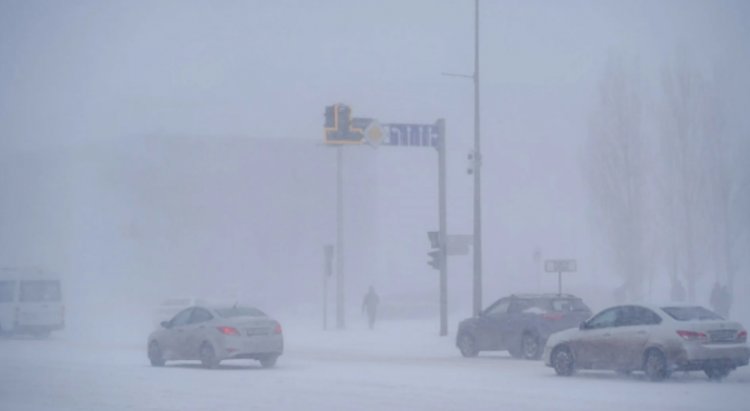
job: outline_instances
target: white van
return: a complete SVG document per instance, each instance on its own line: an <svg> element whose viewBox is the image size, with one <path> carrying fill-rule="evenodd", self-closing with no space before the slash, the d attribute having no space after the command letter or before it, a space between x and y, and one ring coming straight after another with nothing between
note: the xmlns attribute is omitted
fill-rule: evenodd
<svg viewBox="0 0 750 411"><path fill-rule="evenodd" d="M52 331L64 328L65 312L62 296L61 283L59 279L36 271L9 269L0 269L0 335L29 334L39 337L47 337Z"/></svg>

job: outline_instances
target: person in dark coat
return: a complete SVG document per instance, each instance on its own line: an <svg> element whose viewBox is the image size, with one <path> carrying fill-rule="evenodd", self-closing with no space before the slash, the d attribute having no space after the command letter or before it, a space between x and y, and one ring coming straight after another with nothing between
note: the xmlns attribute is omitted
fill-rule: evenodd
<svg viewBox="0 0 750 411"><path fill-rule="evenodd" d="M370 330L374 327L377 311L377 307L379 303L379 297L375 291L373 286L370 286L368 291L363 300L362 309L362 313L366 312L368 317L368 323Z"/></svg>

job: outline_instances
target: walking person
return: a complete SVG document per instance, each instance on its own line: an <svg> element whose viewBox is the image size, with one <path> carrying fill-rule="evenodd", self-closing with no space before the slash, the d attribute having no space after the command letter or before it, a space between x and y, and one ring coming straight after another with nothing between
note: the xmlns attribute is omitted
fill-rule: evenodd
<svg viewBox="0 0 750 411"><path fill-rule="evenodd" d="M366 312L368 317L368 324L370 329L373 329L376 318L377 311L377 307L379 303L379 297L375 291L373 286L370 286L368 291L365 295L363 300L362 309L362 313Z"/></svg>

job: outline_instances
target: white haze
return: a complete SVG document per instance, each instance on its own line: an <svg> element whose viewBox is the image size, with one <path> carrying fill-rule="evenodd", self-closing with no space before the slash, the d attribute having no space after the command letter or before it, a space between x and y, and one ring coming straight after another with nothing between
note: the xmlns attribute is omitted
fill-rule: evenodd
<svg viewBox="0 0 750 411"><path fill-rule="evenodd" d="M0 2L0 229L0 266L36 266L64 276L69 333L122 324L115 334L145 342L152 308L164 297L191 296L249 301L285 320L321 323L323 245L335 242L336 151L323 145L323 107L340 101L350 105L354 116L378 118L383 123L431 123L443 117L447 125L449 234L472 233L472 178L466 174L466 156L473 144L473 88L470 80L442 76L442 72L473 72L473 1L158 1L4 1ZM744 1L483 1L481 5L481 99L483 172L484 304L514 292L556 291L556 276L542 273L531 257L537 246L545 258L578 258L580 272L564 277L564 291L580 295L596 310L613 302L613 290L621 284L597 226L587 183L585 145L601 79L613 55L636 68L642 88L646 139L657 138L662 69L685 56L703 76L718 83L728 135L742 158L750 154L750 24L750 6ZM345 263L348 322L360 324L359 305L368 285L375 285L392 316L433 318L437 335L438 273L427 265L429 246L426 232L437 228L437 154L432 148L362 147L345 148ZM449 258L449 331L471 313L471 255ZM739 246L741 261L735 293L735 316L749 323L750 305L741 298L750 292L750 238L746 229ZM658 265L649 300L669 298L667 269ZM715 276L706 262L696 300L705 305Z"/></svg>

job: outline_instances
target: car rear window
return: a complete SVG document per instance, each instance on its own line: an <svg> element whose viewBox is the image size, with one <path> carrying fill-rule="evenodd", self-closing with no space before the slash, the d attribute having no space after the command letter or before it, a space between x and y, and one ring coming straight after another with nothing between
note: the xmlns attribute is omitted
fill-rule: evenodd
<svg viewBox="0 0 750 411"><path fill-rule="evenodd" d="M662 307L662 310L675 320L682 321L707 320L722 320L723 318L717 314L701 306L693 306L689 307Z"/></svg>
<svg viewBox="0 0 750 411"><path fill-rule="evenodd" d="M22 302L57 302L61 300L61 297L59 281L53 280L35 280L33 281L21 281L20 286L20 296L19 300Z"/></svg>
<svg viewBox="0 0 750 411"><path fill-rule="evenodd" d="M257 317L262 317L267 316L263 312L255 308L251 307L247 307L237 306L239 307L222 308L214 310L223 318L242 317L246 316Z"/></svg>

